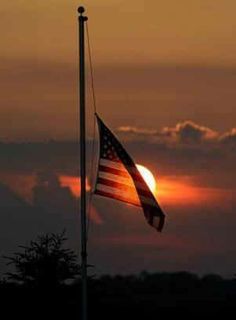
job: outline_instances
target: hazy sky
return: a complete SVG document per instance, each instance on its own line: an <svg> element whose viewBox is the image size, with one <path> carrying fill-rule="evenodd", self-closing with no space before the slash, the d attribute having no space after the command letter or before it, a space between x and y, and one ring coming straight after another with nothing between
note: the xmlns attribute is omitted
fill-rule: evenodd
<svg viewBox="0 0 236 320"><path fill-rule="evenodd" d="M114 0L105 1L101 0L94 0L81 3L86 6L91 30L92 41L96 63L103 63L107 64L128 62L149 64L155 62L181 64L219 65L236 66L236 46L234 41L236 24L234 15L236 7L235 1L231 0L222 1L218 0L183 0L179 1L133 0L124 1ZM44 61L65 62L74 63L76 44L76 9L79 1L56 0L40 1L14 0L12 1L2 1L1 6L1 57L8 58L28 59L37 58Z"/></svg>
<svg viewBox="0 0 236 320"><path fill-rule="evenodd" d="M133 124L154 129L174 124L187 119L222 130L230 130L234 125L233 120L235 116L235 99L236 61L235 28L236 24L234 14L236 7L235 1L186 0L178 1L120 1L116 0L100 1L84 1L89 19L89 27L93 56L96 93L99 110L113 127ZM1 2L0 15L0 89L1 104L0 117L1 129L0 138L13 140L62 139L74 138L76 133L77 65L77 1L56 0L38 1L14 0ZM91 116L91 94L88 93L88 112ZM89 116L88 121L89 128L92 120Z"/></svg>

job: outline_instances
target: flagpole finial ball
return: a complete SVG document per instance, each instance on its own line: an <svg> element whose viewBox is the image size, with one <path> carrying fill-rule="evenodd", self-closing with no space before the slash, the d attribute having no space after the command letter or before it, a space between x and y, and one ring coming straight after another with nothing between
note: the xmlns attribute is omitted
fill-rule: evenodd
<svg viewBox="0 0 236 320"><path fill-rule="evenodd" d="M84 7L80 6L78 9L78 13L83 14L85 11Z"/></svg>

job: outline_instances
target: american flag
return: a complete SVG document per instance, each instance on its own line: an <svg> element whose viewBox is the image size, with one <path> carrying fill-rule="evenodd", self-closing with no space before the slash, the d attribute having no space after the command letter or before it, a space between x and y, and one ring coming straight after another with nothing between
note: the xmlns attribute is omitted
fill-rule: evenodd
<svg viewBox="0 0 236 320"><path fill-rule="evenodd" d="M144 215L148 223L159 231L163 228L165 215L164 214L148 186L139 172L134 162L119 141L96 114L98 124L100 139L100 154L98 166L97 179L94 193L103 196L121 201L138 206L143 208Z"/></svg>

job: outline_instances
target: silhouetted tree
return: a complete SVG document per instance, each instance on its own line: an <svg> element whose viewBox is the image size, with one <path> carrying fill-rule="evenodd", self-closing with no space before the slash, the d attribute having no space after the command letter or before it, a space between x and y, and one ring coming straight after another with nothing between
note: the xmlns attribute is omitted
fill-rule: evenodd
<svg viewBox="0 0 236 320"><path fill-rule="evenodd" d="M38 237L35 241L31 241L29 246L18 246L24 251L20 252L16 252L12 257L4 257L9 260L9 264L13 264L15 268L15 272L7 273L8 280L15 281L18 283L24 284L28 286L39 287L56 287L66 282L66 280L71 280L76 278L80 273L80 268L77 261L77 257L73 250L64 248L64 243L67 239L65 236L65 231L59 234L48 234Z"/></svg>

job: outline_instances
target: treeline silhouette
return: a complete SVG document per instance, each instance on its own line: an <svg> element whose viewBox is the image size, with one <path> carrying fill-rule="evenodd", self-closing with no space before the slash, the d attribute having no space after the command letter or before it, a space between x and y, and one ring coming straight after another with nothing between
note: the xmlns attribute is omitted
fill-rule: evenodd
<svg viewBox="0 0 236 320"><path fill-rule="evenodd" d="M212 274L201 276L187 272L163 273L149 273L144 271L137 275L116 275L90 276L88 280L89 310L89 319L157 319L168 314L181 314L181 317L188 318L196 314L217 315L221 312L234 314L236 306L236 279L225 279L218 275ZM28 246L23 246L12 257L6 257L7 261L15 267L14 271L7 273L0 285L1 310L5 309L9 317L19 315L33 319L37 317L50 317L54 319L62 316L66 318L72 317L80 319L81 305L81 284L79 263L75 253L70 249L63 248L66 238L64 232L60 234L51 234L39 237Z"/></svg>

